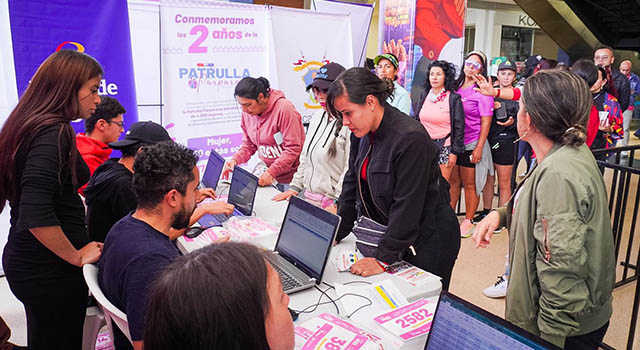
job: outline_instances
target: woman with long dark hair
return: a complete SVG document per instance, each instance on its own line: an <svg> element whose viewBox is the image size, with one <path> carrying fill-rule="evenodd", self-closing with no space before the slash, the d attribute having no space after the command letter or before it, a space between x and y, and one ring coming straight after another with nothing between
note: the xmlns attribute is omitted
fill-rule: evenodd
<svg viewBox="0 0 640 350"><path fill-rule="evenodd" d="M429 77L425 82L425 89L421 94L418 103L414 106L415 116L424 126L434 142L440 148L439 159L439 164L443 177L448 181L458 156L464 154L464 139L465 117L461 96L455 92L457 89L455 79L456 70L453 64L439 60L431 63L428 68Z"/></svg>
<svg viewBox="0 0 640 350"><path fill-rule="evenodd" d="M382 273L387 265L403 260L442 277L443 290L448 288L452 271L460 246L460 237L457 220L449 202L449 185L442 176L438 166L439 152L422 125L385 102L392 89L388 81L383 81L365 68L351 68L340 75L329 89L327 99L328 110L334 115L339 116L352 133L349 165L338 204L338 213L343 219L337 235L337 242L353 232L357 235L360 229L367 229L367 225L376 227L379 234L376 248L368 253L361 249L366 258L360 260L351 267L351 273L364 276ZM354 227L356 219L360 223Z"/></svg>
<svg viewBox="0 0 640 350"><path fill-rule="evenodd" d="M342 125L340 120L327 111L326 102L328 87L346 69L334 61L321 67L311 84L306 88L311 91L322 108L313 114L300 158L300 163L287 191L280 193L273 197L273 201L283 201L304 191L304 199L333 213L337 211L336 205L342 189L342 182L348 166L350 133L348 128Z"/></svg>
<svg viewBox="0 0 640 350"><path fill-rule="evenodd" d="M23 304L26 310L29 349L80 349L82 344L82 333L88 293L81 269L84 264L98 261L103 244L89 241L85 226L85 210L77 191L89 179L89 169L76 149L74 131L69 122L79 118L87 119L101 102L97 92L103 72L98 62L88 55L74 51L62 50L51 55L41 64L23 95L5 123L0 134L0 169L4 170L0 178L0 210L8 199L11 209L11 224L8 241L3 253L3 265L11 291Z"/></svg>
<svg viewBox="0 0 640 350"><path fill-rule="evenodd" d="M225 243L210 245L179 258L169 266L156 281L151 293L146 315L144 345L144 350L193 350L214 349L237 350L294 350L294 335L293 322L288 307L289 297L284 292L277 272L268 262L260 249L247 243Z"/></svg>
<svg viewBox="0 0 640 350"><path fill-rule="evenodd" d="M465 218L460 225L460 230L462 237L469 237L473 232L474 226L472 221L479 203L479 190L483 187L486 180L486 172L493 173L490 148L485 146L489 132L493 113L493 98L483 95L475 90L476 86L473 76L480 74L486 78L487 72L487 58L481 51L472 51L466 55L463 69L456 82L457 92L462 98L465 115L464 143L466 151L459 157L450 177L451 191L451 206L455 208L461 192L461 186L464 186L465 208ZM476 169L479 163L483 166Z"/></svg>

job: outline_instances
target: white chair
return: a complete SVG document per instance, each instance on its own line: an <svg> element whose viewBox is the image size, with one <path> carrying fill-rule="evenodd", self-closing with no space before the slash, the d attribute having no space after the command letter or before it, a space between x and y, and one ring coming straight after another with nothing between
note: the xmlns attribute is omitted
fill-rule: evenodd
<svg viewBox="0 0 640 350"><path fill-rule="evenodd" d="M96 265L90 264L85 264L83 267L83 275L90 291L103 311L105 320L112 340L114 339L112 321L113 321L131 343L133 345L129 331L127 318L125 313L120 310L111 303L102 292L98 283L98 269Z"/></svg>

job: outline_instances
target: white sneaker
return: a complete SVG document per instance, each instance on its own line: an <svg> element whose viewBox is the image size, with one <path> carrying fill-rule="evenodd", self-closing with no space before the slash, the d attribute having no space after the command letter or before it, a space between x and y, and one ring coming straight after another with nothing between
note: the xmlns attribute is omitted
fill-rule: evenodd
<svg viewBox="0 0 640 350"><path fill-rule="evenodd" d="M508 283L508 279L503 275L498 277L498 281L494 285L487 288L483 291L484 295L491 298L501 298L506 296L506 294Z"/></svg>
<svg viewBox="0 0 640 350"><path fill-rule="evenodd" d="M475 230L475 226L470 219L465 219L460 225L460 230L462 239L463 238L467 238L473 235L473 234Z"/></svg>

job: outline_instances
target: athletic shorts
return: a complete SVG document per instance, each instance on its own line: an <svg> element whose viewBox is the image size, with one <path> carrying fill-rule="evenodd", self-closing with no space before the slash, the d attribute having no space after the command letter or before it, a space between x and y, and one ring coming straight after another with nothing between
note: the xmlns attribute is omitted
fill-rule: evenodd
<svg viewBox="0 0 640 350"><path fill-rule="evenodd" d="M498 165L504 165L506 166L514 164L515 150L515 146L512 140L505 140L501 141L497 141L490 143L491 150L493 162Z"/></svg>

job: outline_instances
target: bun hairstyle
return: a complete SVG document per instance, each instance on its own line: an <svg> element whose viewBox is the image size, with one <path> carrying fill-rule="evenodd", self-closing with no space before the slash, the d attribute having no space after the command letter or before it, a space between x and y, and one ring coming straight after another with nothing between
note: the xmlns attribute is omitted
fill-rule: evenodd
<svg viewBox="0 0 640 350"><path fill-rule="evenodd" d="M586 127L592 104L592 94L584 79L570 72L557 70L541 71L527 79L523 91L522 102L526 111L531 116L531 122L540 133L554 142L564 146L578 147L586 141Z"/></svg>
<svg viewBox="0 0 640 350"><path fill-rule="evenodd" d="M241 97L250 99L257 100L260 94L262 93L264 97L268 97L271 90L269 81L266 78L262 77L255 78L251 77L245 77L239 81L235 88L234 95L236 97Z"/></svg>
<svg viewBox="0 0 640 350"><path fill-rule="evenodd" d="M334 116L341 119L342 115L335 107L334 100L340 96L346 94L350 102L361 105L365 105L367 96L372 95L378 100L379 104L384 106L388 98L392 95L394 88L393 81L389 80L384 81L380 79L373 73L366 68L358 67L354 67L343 72L338 77L330 86L327 95L327 110Z"/></svg>

